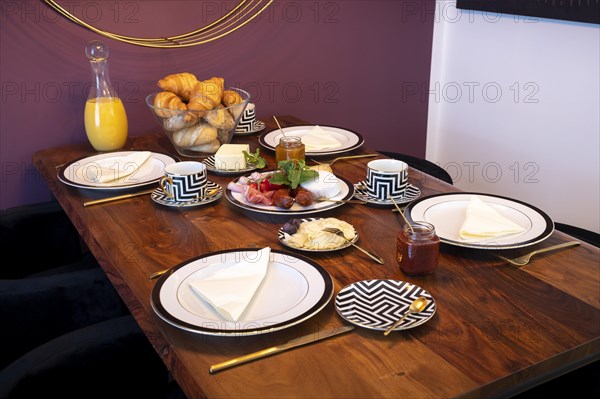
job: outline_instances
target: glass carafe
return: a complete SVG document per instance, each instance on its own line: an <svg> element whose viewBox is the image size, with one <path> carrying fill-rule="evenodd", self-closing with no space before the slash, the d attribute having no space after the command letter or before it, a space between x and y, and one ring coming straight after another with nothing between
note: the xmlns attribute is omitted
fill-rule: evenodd
<svg viewBox="0 0 600 399"><path fill-rule="evenodd" d="M109 50L102 42L95 40L88 43L85 49L86 56L90 61L94 83L89 93L84 112L84 121L87 137L96 151L108 151L120 149L125 145L128 133L128 123L124 106L116 91L111 84L108 71L108 60Z"/></svg>

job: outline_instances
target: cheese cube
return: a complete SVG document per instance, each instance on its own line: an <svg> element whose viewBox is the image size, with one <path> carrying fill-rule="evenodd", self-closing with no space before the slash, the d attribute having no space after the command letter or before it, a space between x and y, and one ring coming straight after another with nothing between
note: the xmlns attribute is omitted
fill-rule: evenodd
<svg viewBox="0 0 600 399"><path fill-rule="evenodd" d="M215 154L214 158L215 162L215 168L225 170L240 170L246 168L246 163L243 151L249 152L249 144L223 144Z"/></svg>

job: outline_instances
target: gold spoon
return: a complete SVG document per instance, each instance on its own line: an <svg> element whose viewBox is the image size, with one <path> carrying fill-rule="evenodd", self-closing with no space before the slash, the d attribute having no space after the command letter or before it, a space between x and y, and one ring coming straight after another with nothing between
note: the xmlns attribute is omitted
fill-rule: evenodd
<svg viewBox="0 0 600 399"><path fill-rule="evenodd" d="M427 298L423 297L417 297L411 304L408 311L398 320L391 325L384 333L385 337L404 320L409 314L421 312L426 307L427 303Z"/></svg>

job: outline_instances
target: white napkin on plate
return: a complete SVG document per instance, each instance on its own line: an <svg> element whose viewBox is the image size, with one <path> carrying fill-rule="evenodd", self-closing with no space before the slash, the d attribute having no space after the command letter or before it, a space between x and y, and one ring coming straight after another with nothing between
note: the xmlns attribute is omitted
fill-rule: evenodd
<svg viewBox="0 0 600 399"><path fill-rule="evenodd" d="M465 240L469 240L491 238L509 235L519 233L525 230L524 228L511 220L501 215L494 209L476 196L472 196L466 210L466 217L459 231L460 237Z"/></svg>
<svg viewBox="0 0 600 399"><path fill-rule="evenodd" d="M238 321L259 288L267 272L270 255L270 246L258 251L256 256L249 259L244 259L239 262L231 261L206 267L209 268L214 267L214 272L200 279L190 281L189 285L194 292L207 302L222 316L229 321Z"/></svg>
<svg viewBox="0 0 600 399"><path fill-rule="evenodd" d="M337 148L341 146L341 143L334 137L329 133L320 127L321 126L316 125L307 133L300 138L305 145L306 151L323 150L321 149Z"/></svg>
<svg viewBox="0 0 600 399"><path fill-rule="evenodd" d="M125 156L117 157L111 157L92 162L84 166L83 176L95 183L106 183L121 179L132 174L140 169L145 162L151 157L151 151L139 151Z"/></svg>

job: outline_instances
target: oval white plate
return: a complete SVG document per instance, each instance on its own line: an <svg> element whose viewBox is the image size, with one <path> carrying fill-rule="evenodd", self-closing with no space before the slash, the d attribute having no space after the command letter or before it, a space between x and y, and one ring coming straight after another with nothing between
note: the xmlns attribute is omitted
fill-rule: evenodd
<svg viewBox="0 0 600 399"><path fill-rule="evenodd" d="M261 213L272 214L277 214L296 215L317 213L336 208L345 204L326 201L320 202L315 202L308 206L301 206L295 203L290 209L285 209L275 206L256 204L251 203L247 201L242 193L233 192L227 188L225 197L234 205L244 209ZM342 177L336 176L339 180L340 188L340 192L335 196L330 198L334 200L346 200L351 199L354 195L354 187L349 181Z"/></svg>
<svg viewBox="0 0 600 399"><path fill-rule="evenodd" d="M109 162L114 158L114 162L118 162L122 157L130 155L137 151L121 151L119 152L110 152L82 158L71 162L58 171L57 176L60 181L68 185L80 188L99 190L105 190L126 189L145 185L156 182L164 175L164 170L167 165L177 162L176 159L168 155L160 153L152 152L150 158L135 172L118 180L105 183L95 183L85 176L86 169L98 161Z"/></svg>
<svg viewBox="0 0 600 399"><path fill-rule="evenodd" d="M235 322L225 320L207 303L194 294L188 283L193 279L202 278L204 268L232 260L239 259L249 252L256 252L257 248L219 251L204 255L178 265L159 279L153 288L151 298L152 307L159 317L178 328L201 334L232 336L263 334L283 329L307 320L325 307L333 295L333 282L326 270L313 261L305 257L287 252L271 249L271 258L265 278L239 321Z"/></svg>
<svg viewBox="0 0 600 399"><path fill-rule="evenodd" d="M323 129L340 142L340 146L336 148L329 148L321 150L306 152L306 156L315 156L337 154L349 151L360 147L364 142L363 137L359 134L349 130L336 127L319 125L319 127ZM259 137L259 143L264 147L274 151L280 139L283 135L278 128ZM286 135L302 137L315 127L313 124L308 126L302 126L284 127L283 130Z"/></svg>
<svg viewBox="0 0 600 399"><path fill-rule="evenodd" d="M550 236L554 229L554 224L548 215L536 208L523 202L504 197L489 194L456 192L429 196L416 200L407 206L404 213L410 221L425 221L433 224L441 241L453 245L481 249L507 249L528 246L542 241ZM502 237L490 238L479 241L466 241L460 238L459 231L465 218L468 205L473 194L477 196L503 216L518 224L526 230L522 232Z"/></svg>

